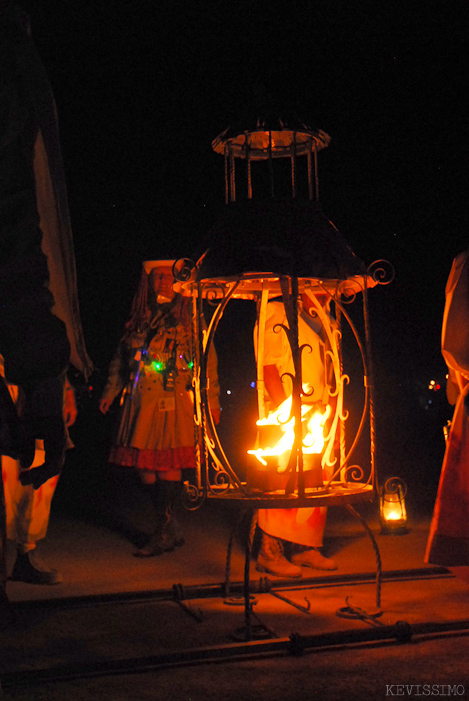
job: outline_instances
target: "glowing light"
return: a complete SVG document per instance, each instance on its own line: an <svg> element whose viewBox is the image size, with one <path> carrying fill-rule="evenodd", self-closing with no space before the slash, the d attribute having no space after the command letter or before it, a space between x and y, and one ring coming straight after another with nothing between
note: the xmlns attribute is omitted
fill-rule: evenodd
<svg viewBox="0 0 469 701"><path fill-rule="evenodd" d="M256 422L259 427L276 426L280 428L282 433L277 443L271 446L249 450L248 453L254 455L263 465L267 465L266 458L272 456L280 456L292 449L295 437L295 418L288 419L291 411L292 397L290 396L273 412L267 417ZM302 404L301 409L301 414L303 429L302 449L304 454L320 454L324 448L324 426L332 408L328 405L323 412L317 410L313 412L314 406ZM286 462L283 466L277 466L278 472L283 472L287 466Z"/></svg>
<svg viewBox="0 0 469 701"><path fill-rule="evenodd" d="M382 532L383 534L398 533L396 534L407 532L406 524L407 520L407 516L404 495L401 487L398 487L397 492L388 492L381 495L380 500L380 513Z"/></svg>
<svg viewBox="0 0 469 701"><path fill-rule="evenodd" d="M399 504L393 504L391 507L390 505L386 511L385 515L386 521L400 520L402 516L401 509Z"/></svg>

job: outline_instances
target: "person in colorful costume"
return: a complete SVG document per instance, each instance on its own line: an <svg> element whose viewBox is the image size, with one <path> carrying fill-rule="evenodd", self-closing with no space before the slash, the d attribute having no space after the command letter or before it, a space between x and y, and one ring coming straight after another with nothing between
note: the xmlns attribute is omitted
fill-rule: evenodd
<svg viewBox="0 0 469 701"><path fill-rule="evenodd" d="M327 511L325 507L285 509L258 509L257 523L262 532L262 539L256 565L258 571L289 578L302 577L302 566L323 570L335 570L336 566L333 560L323 556L319 549L322 545ZM280 325L288 326L284 305L279 302L273 301L268 304L265 329L264 376L266 395L266 407L268 415L292 394L291 379L287 376L294 373L291 348L286 334ZM308 385L313 389L312 397L302 396L303 403L312 403L322 412L329 401L329 390L325 375L325 343L321 334L321 323L309 313L312 303L308 295L301 295L302 308L298 318L299 347L305 344L311 348L303 351L302 374L303 386ZM284 541L289 544L289 559L284 555ZM309 475L305 472L306 485Z"/></svg>
<svg viewBox="0 0 469 701"><path fill-rule="evenodd" d="M115 399L120 395L122 408L117 436L110 450L109 461L118 465L135 468L150 494L155 511L155 531L149 543L134 554L143 557L161 554L184 542L172 513L172 508L187 470L192 470L196 467L192 378L193 338L189 301L174 291L172 268L174 261L149 261L144 264L141 288L134 302L132 315L109 368L108 379L100 401L100 410L106 414ZM219 416L217 362L214 352L210 358L210 402L215 421Z"/></svg>
<svg viewBox="0 0 469 701"><path fill-rule="evenodd" d="M455 407L447 442L425 556L425 562L449 567L466 568L469 564L469 362L469 249L454 259L445 290L446 297L442 328L442 354L448 367L447 396L450 403Z"/></svg>

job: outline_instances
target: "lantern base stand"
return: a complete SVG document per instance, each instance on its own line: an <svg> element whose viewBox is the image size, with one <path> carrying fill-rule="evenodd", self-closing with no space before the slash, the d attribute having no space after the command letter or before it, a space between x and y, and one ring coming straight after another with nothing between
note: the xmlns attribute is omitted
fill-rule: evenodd
<svg viewBox="0 0 469 701"><path fill-rule="evenodd" d="M295 493L288 496L281 489L274 492L257 492L248 490L246 483L241 483L239 488L232 487L219 489L213 486L207 494L207 498L235 502L255 508L301 508L315 506L342 506L352 503L371 502L374 497L374 489L372 485L367 483L351 483L332 482L326 488L306 488L304 497L300 497ZM199 494L201 499L203 495Z"/></svg>
<svg viewBox="0 0 469 701"><path fill-rule="evenodd" d="M392 527L385 525L381 525L380 535L405 535L409 533L409 529L405 525L396 527Z"/></svg>
<svg viewBox="0 0 469 701"><path fill-rule="evenodd" d="M234 642L240 642L259 641L272 639L276 635L262 624L257 624L253 626L239 628L230 636Z"/></svg>
<svg viewBox="0 0 469 701"><path fill-rule="evenodd" d="M244 504L245 508L241 510L237 521L234 525L229 538L226 557L224 595L224 603L228 605L244 605L245 625L237 629L233 637L238 642L242 641L261 640L270 633L272 637L276 637L260 620L254 626L252 620L255 615L252 609L257 600L252 596L250 579L251 557L255 530L257 522L252 506ZM242 527L243 523L250 526L248 535L245 540L245 556L244 569L243 596L231 597L230 586L231 556L235 533ZM376 611L372 614L366 615L367 619L375 618L380 615L381 607L381 588L382 570L381 559L377 542L372 531L361 514L358 513L350 503L344 503L349 512L361 522L370 538L375 553L377 566L376 581ZM279 595L273 594L268 578L264 578L260 583L260 592L266 591L309 614L309 601L307 608L298 605L286 598Z"/></svg>

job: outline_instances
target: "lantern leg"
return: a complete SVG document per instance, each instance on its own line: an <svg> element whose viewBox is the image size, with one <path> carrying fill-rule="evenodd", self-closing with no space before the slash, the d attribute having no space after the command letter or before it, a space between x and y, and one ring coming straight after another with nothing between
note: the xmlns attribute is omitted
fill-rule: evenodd
<svg viewBox="0 0 469 701"><path fill-rule="evenodd" d="M249 513L251 522L252 522L251 509L242 509L234 526L230 534L228 542L226 560L225 571L224 594L225 601L229 600L231 593L231 585L230 581L231 571L231 557L233 544L235 533L239 531L241 525L245 520ZM252 528L249 537L251 539Z"/></svg>
<svg viewBox="0 0 469 701"><path fill-rule="evenodd" d="M245 618L245 622L246 642L250 641L252 638L252 633L251 618L252 610L250 596L250 572L251 544L250 539L248 536L245 543L245 555L244 578L244 596Z"/></svg>
<svg viewBox="0 0 469 701"><path fill-rule="evenodd" d="M362 516L349 504L346 506L350 513L354 515L362 524L371 539L372 545L375 552L377 569L376 580L376 603L377 609L381 609L381 592L382 570L382 564L379 549L375 538L372 531Z"/></svg>
<svg viewBox="0 0 469 701"><path fill-rule="evenodd" d="M251 554L254 537L257 525L257 509L254 513L250 507L242 510L230 535L228 545L225 573L224 594L224 603L228 605L240 605L244 604L244 614L245 622L244 626L236 631L233 637L236 641L248 642L254 639L258 640L277 637L276 634L256 618L258 622L254 627L252 624L252 607L256 600L255 596L251 594L250 577ZM244 575L242 589L242 597L231 596L230 572L231 570L231 559L232 547L235 533L239 531L242 525L247 522L249 516L250 529L245 541L245 550Z"/></svg>

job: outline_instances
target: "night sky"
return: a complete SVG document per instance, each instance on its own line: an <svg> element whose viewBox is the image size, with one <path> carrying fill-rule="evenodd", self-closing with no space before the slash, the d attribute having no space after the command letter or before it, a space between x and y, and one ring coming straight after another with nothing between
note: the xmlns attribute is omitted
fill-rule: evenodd
<svg viewBox="0 0 469 701"><path fill-rule="evenodd" d="M211 139L245 115L256 115L267 106L279 112L292 111L307 123L331 134L331 146L319 155L320 197L323 210L345 236L355 253L369 263L382 257L391 261L397 273L393 284L374 293L371 307L378 367L386 386L417 387L445 369L439 348L445 284L454 256L467 246L468 218L467 196L468 144L466 109L468 80L466 2L431 2L310 0L284 3L165 0L130 0L110 3L69 0L35 0L29 3L34 39L50 76L57 103L75 243L82 317L89 354L104 373L127 316L143 259L192 256L224 201L223 159L211 151Z"/></svg>

